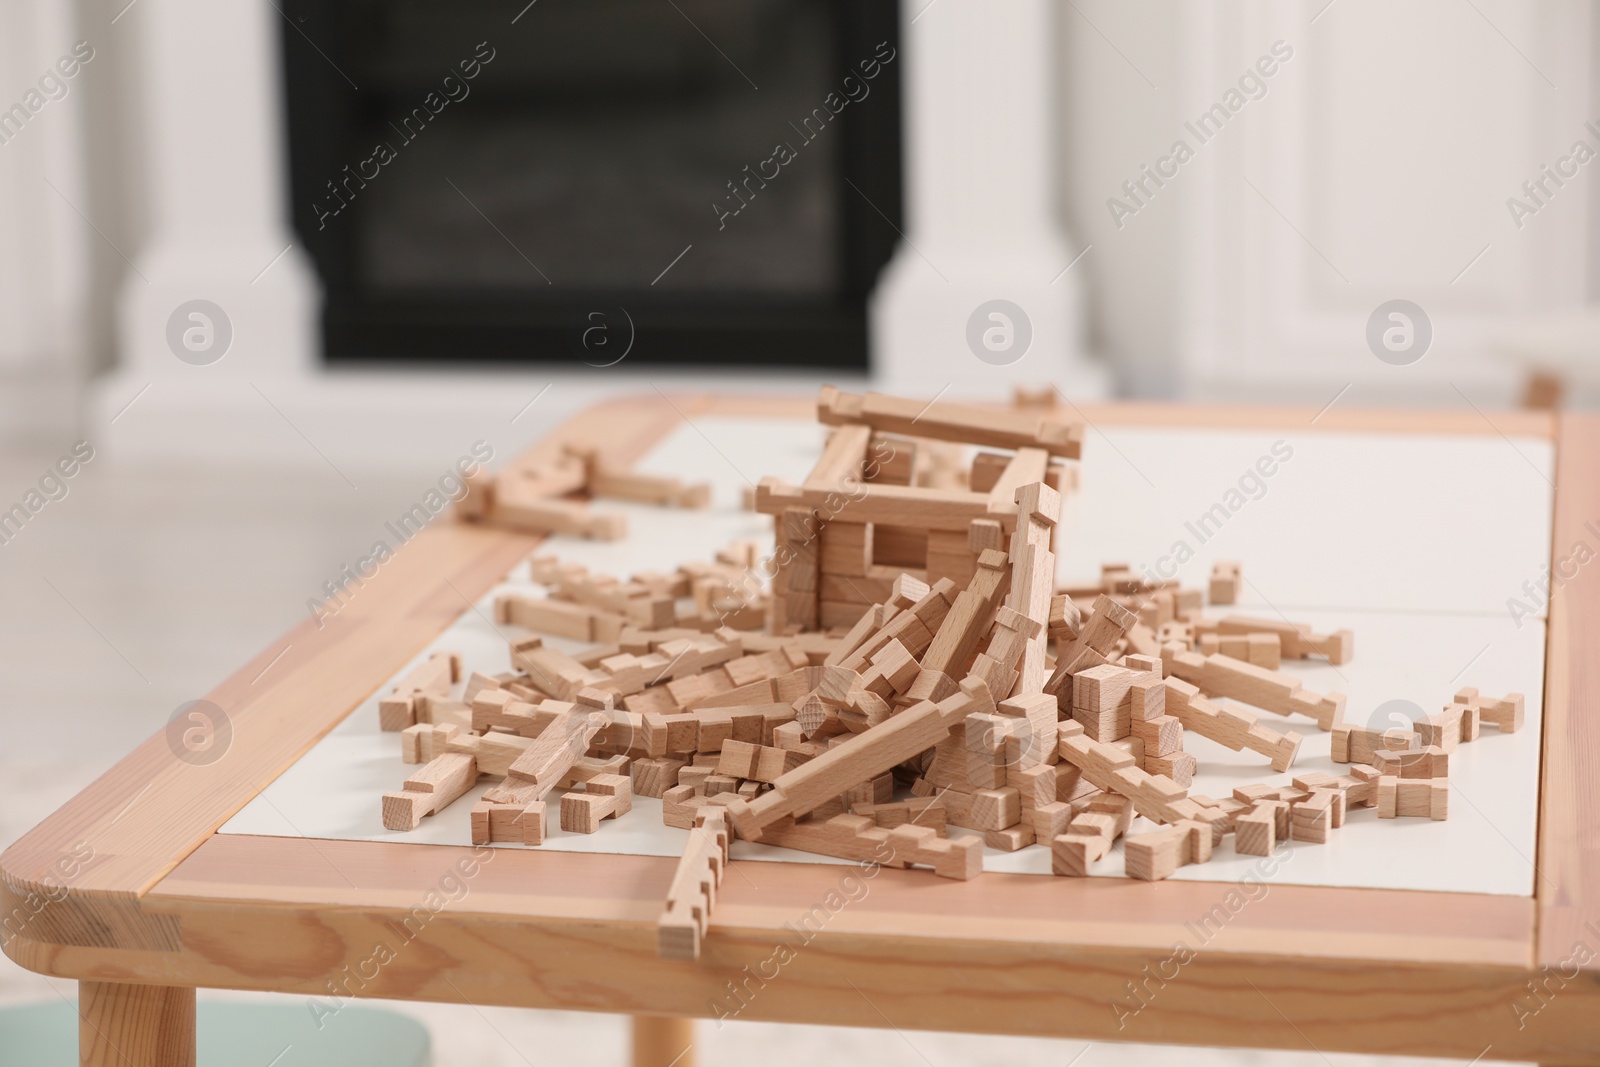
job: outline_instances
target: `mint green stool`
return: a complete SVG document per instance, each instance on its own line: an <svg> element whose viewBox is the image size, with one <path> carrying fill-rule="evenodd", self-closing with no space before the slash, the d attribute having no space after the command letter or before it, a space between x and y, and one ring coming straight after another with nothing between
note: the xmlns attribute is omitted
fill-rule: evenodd
<svg viewBox="0 0 1600 1067"><path fill-rule="evenodd" d="M322 1029L303 1001L276 1003L200 1002L197 1007L198 1067L374 1067L429 1067L432 1050L427 1029L412 1018L389 1010L352 1005L322 1020ZM59 1001L0 1008L0 1067L78 1067L78 1020L75 1004Z"/></svg>

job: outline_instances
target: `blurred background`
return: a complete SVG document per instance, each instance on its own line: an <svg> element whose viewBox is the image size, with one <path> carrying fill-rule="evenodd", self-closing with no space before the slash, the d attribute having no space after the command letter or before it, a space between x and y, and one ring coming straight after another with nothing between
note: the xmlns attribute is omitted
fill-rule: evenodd
<svg viewBox="0 0 1600 1067"><path fill-rule="evenodd" d="M707 389L812 392L821 381L959 398L1053 385L1074 401L1127 397L1214 402L1477 407L1595 402L1597 234L1590 166L1600 149L1596 6L1575 0L1313 0L1291 3L954 0L4 0L0 82L0 511L22 502L63 455L81 462L0 544L0 726L20 743L0 751L0 845L8 843L303 615L308 598L474 439L491 439L501 460L606 394ZM911 1063L984 1059L983 1047L822 1032L794 1058L846 1051ZM612 1020L515 1014L506 1033L612 1041ZM0 996L50 996L49 984L0 960ZM488 1031L477 1063L520 1062ZM1070 1060L1079 1046L1034 1042L1040 1061Z"/></svg>

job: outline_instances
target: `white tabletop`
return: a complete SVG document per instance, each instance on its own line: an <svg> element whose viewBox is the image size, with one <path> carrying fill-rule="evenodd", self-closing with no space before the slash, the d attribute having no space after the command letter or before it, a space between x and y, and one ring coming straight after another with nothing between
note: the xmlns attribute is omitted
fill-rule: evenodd
<svg viewBox="0 0 1600 1067"><path fill-rule="evenodd" d="M1490 729L1452 754L1449 820L1378 820L1372 809L1357 811L1325 844L1288 842L1271 880L1277 883L1532 895L1545 635L1543 610L1515 621L1506 603L1547 567L1553 503L1553 448L1541 439L1445 435L1118 428L1086 436L1080 490L1065 503L1059 574L1065 582L1093 582L1107 560L1203 587L1214 560L1240 559L1246 581L1237 605L1220 612L1280 613L1321 630L1351 628L1357 654L1343 666L1288 660L1283 667L1315 690L1347 693L1346 720L1366 726L1385 702L1401 698L1433 712L1466 684L1492 695L1521 690L1528 698L1525 727L1511 736ZM630 538L609 544L554 537L541 551L618 576L709 558L717 548L740 536L771 544L771 519L739 510L740 490L769 474L798 482L819 455L823 430L810 422L708 416L680 426L639 463L639 469L711 481L715 494L711 511L679 511L605 502L598 507L629 513ZM316 746L222 827L222 833L466 844L470 805L487 783L407 834L381 826L379 797L406 778L397 735L377 730L377 691ZM1287 783L1295 774L1342 769L1329 760L1329 734L1262 712L1267 725L1305 736L1294 771L1278 775L1250 752L1234 753L1190 733L1184 743L1201 763L1193 791L1222 797L1246 782ZM590 836L551 830L544 849L670 856L681 854L685 832L661 824L658 801L636 797L634 812ZM461 652L468 671L509 670L507 639L523 632L490 623L492 598L506 588L538 593L523 564L417 657L442 649ZM1237 856L1229 843L1208 864L1183 868L1174 877L1232 883L1259 869L1259 857ZM1032 846L1018 853L986 852L985 870L1049 873L1049 850ZM734 856L825 863L820 857L736 841ZM1121 876L1120 847L1091 873ZM1179 555L1183 544L1194 556L1182 565L1162 563Z"/></svg>

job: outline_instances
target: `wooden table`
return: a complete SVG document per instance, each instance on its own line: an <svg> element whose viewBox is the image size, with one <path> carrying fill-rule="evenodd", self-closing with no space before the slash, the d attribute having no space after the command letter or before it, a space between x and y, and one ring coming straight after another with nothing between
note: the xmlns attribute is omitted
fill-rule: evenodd
<svg viewBox="0 0 1600 1067"><path fill-rule="evenodd" d="M196 987L292 992L334 1001L330 989L360 996L634 1013L637 1061L663 1067L686 1047L685 1017L709 1016L738 989L742 1019L1195 1044L1600 1064L1600 684L1580 651L1600 637L1600 581L1588 567L1554 591L1549 616L1538 872L1534 898L1282 885L1232 918L1227 934L1190 960L1175 961L1174 948L1217 901L1217 885L989 874L966 884L880 869L866 894L835 913L803 944L784 924L822 904L850 868L803 863L744 863L725 881L712 932L696 966L657 959L654 922L675 863L662 858L461 847L218 835L215 831L537 544L530 536L439 522L414 539L335 617L297 627L207 696L226 712L233 736L225 758L209 763L180 759L166 732L153 737L0 856L7 953L24 968L79 981L83 1064L192 1064ZM1318 430L1540 435L1557 443L1555 543L1565 554L1600 514L1600 419L1578 415L1331 411L1320 416ZM537 448L593 444L613 463L630 463L686 416L715 413L799 415L803 401L658 397L615 402L576 418ZM1095 425L1305 426L1313 411L1115 406L1085 409ZM1113 1010L1132 982L1149 1004L1131 1019Z"/></svg>

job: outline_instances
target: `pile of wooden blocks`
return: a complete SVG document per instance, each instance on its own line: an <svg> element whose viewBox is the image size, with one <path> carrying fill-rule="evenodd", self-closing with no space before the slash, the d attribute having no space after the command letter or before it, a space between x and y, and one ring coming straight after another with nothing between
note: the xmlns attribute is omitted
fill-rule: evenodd
<svg viewBox="0 0 1600 1067"><path fill-rule="evenodd" d="M403 760L419 768L382 801L385 826L410 830L486 778L493 783L471 812L473 841L541 844L551 831L549 803L562 832L591 833L631 812L635 796L661 799L663 820L692 834L660 919L661 954L690 959L704 936L730 837L965 880L981 873L983 849L1049 848L1055 874L1082 877L1121 839L1128 876L1154 880L1210 858L1231 833L1236 853L1265 856L1283 839L1324 842L1352 808L1377 807L1379 816L1445 817L1448 753L1489 722L1509 733L1522 722L1521 695L1492 700L1469 690L1414 732L1373 732L1344 724L1344 695L1314 692L1279 669L1284 659L1349 660L1353 635L1247 616L1204 617L1204 593L1138 577L1124 564L1107 564L1097 585L1057 589L1054 538L1082 433L1052 410L1024 414L822 391L821 420L837 429L802 487L762 481L755 503L776 518L771 596L743 592L760 563L750 543L723 549L715 564L620 580L540 557L531 568L547 597L506 594L495 602L500 623L594 644L572 655L529 635L511 641L512 672L469 676L459 699L449 698L461 663L443 652L422 664L379 704L383 727L401 732ZM1289 786L1242 785L1223 798L1191 792L1198 761L1184 746L1189 733L1259 756L1264 768L1291 770L1301 735L1271 728L1261 716L1299 717L1328 732L1346 775L1300 774ZM949 485L919 484L918 457L926 440L988 448ZM1211 598L1233 602L1243 575L1238 563L1222 563L1211 576ZM1160 825L1154 832L1129 833L1136 815Z"/></svg>
<svg viewBox="0 0 1600 1067"><path fill-rule="evenodd" d="M626 580L591 573L579 564L564 564L552 557L537 557L531 561L532 580L548 588L544 598L512 593L496 598L496 622L582 641L618 645L625 631L636 630L662 634L676 629L684 637L725 628L755 632L764 626L769 597L753 578L758 561L755 543L741 540L718 551L712 563L683 562L673 574L639 573Z"/></svg>
<svg viewBox="0 0 1600 1067"><path fill-rule="evenodd" d="M709 483L686 484L679 479L616 469L604 462L599 449L581 449L568 446L553 454L537 449L493 474L478 472L467 480L467 491L456 507L461 519L533 533L557 533L604 541L619 540L627 534L626 519L622 514L598 512L590 508L585 498L607 498L671 507L704 508L710 505Z"/></svg>

